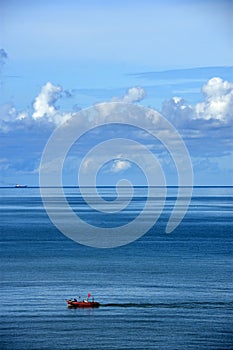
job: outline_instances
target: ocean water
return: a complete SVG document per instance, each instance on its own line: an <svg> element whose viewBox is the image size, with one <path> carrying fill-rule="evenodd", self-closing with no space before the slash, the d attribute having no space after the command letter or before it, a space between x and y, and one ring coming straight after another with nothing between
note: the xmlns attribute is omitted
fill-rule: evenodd
<svg viewBox="0 0 233 350"><path fill-rule="evenodd" d="M187 215L172 234L165 234L165 228L177 194L177 188L168 188L168 195L164 209L157 223L149 232L133 243L120 247L108 249L91 248L74 242L59 232L49 219L43 207L38 188L0 188L1 202L0 240L1 244L1 308L0 349L16 350L34 350L132 349L233 349L233 296L232 211L233 187L195 187ZM139 188L128 210L114 218L101 220L97 213L85 207L77 188L66 188L65 192L69 201L76 211L80 208L85 218L99 226L118 225L137 215L139 210L144 206L146 189ZM89 291L101 305L98 309L68 309L65 300L71 297L86 296ZM115 197L114 188L101 188L102 195L109 200Z"/></svg>

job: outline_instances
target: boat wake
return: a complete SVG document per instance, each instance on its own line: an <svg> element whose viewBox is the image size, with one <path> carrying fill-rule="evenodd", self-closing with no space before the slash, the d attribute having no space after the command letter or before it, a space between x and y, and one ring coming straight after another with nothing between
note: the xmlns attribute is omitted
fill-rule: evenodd
<svg viewBox="0 0 233 350"><path fill-rule="evenodd" d="M202 308L200 309L207 308L232 308L233 306L233 302L182 302L180 303L112 303L100 304L101 307L111 307L132 308L188 308L186 309L195 308Z"/></svg>
<svg viewBox="0 0 233 350"><path fill-rule="evenodd" d="M107 303L105 304L100 304L100 306L107 307L120 307L124 308L135 307L143 307L141 308L150 307L154 307L159 304L145 303Z"/></svg>

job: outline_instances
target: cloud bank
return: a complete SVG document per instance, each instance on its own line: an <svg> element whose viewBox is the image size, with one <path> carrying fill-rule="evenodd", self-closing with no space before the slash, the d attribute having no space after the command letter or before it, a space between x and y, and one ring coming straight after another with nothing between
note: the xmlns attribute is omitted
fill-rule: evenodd
<svg viewBox="0 0 233 350"><path fill-rule="evenodd" d="M161 114L171 121L180 133L189 149L192 156L197 157L201 155L210 157L223 156L229 153L232 145L233 94L233 83L224 80L219 77L213 77L206 82L202 88L203 100L193 105L177 96L163 102L161 110ZM52 131L56 127L75 115L75 112L65 111L61 111L56 104L70 94L59 85L55 85L48 81L41 89L32 104L32 111L28 110L18 111L14 105L10 104L5 104L0 107L0 132L5 134L22 130L28 130L32 133L38 129L42 133L46 130ZM145 98L146 93L143 88L138 86L130 88L122 98L118 98L118 101L133 103L141 101ZM122 160L116 161L111 171L115 172L128 169L130 164ZM145 124L154 127L153 121L149 115L145 118ZM3 50L1 54L4 60L7 56ZM105 112L110 113L102 109L103 117ZM107 104L105 108L110 108Z"/></svg>
<svg viewBox="0 0 233 350"><path fill-rule="evenodd" d="M161 114L170 120L177 127L182 129L189 128L200 128L200 122L203 121L206 125L219 127L224 126L230 126L233 118L233 83L225 81L218 77L213 77L204 84L202 88L203 97L203 101L193 106L183 99L177 96L163 102L161 110ZM66 97L68 93L59 85L54 85L48 81L41 89L38 95L33 102L33 109L31 112L27 110L19 111L11 104L5 104L0 107L0 129L3 131L9 131L16 123L18 127L22 124L30 124L30 121L35 123L40 122L49 123L55 126L59 125L71 117L75 113L60 111L56 104L60 100ZM116 99L119 101L133 103L141 101L145 98L146 94L145 90L140 87L131 87L121 99Z"/></svg>

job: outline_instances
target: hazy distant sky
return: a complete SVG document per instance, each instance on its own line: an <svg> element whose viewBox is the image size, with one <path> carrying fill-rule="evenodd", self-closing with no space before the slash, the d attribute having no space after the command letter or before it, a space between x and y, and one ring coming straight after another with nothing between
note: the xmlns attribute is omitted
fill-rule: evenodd
<svg viewBox="0 0 233 350"><path fill-rule="evenodd" d="M0 185L22 182L34 185L38 184L38 169L41 153L46 142L53 129L65 118L76 110L115 98L122 99L128 94L135 94L130 101L157 109L173 123L184 139L191 155L194 167L195 185L216 185L232 184L232 127L233 105L233 0L165 1L148 0L141 1L121 0L116 1L72 0L63 1L47 0L34 1L24 0L3 0L0 4L0 67L1 71L0 100L0 130L2 142L0 157L1 180ZM125 171L130 172L130 167L119 169L119 175ZM136 86L138 90L127 90ZM168 176L172 185L173 178ZM109 182L105 175L104 181ZM109 170L109 177L113 175Z"/></svg>

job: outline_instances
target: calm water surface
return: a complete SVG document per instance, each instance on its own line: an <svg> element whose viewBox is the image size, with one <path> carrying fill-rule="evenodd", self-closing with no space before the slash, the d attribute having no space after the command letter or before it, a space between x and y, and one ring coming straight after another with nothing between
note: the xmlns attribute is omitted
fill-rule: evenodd
<svg viewBox="0 0 233 350"><path fill-rule="evenodd" d="M232 206L233 192L231 187L195 188L189 210L180 226L170 235L165 234L165 228L177 194L177 188L169 188L165 208L157 224L145 235L135 242L126 246L110 249L99 249L83 246L70 240L59 232L50 221L43 207L38 188L15 189L11 188L1 188L1 213L0 230L1 252L1 349L18 350L83 349L233 349L233 330L232 235ZM146 188L137 189L136 196L128 209L120 215L106 217L103 221L97 212L88 209L80 196L78 189L66 188L66 195L74 210L81 210L84 218L100 226L117 225L132 219L144 204L146 196ZM66 307L65 299L81 295L85 297L89 291L102 305L97 309L70 309ZM107 199L113 199L115 195L114 188L101 188L101 193Z"/></svg>

